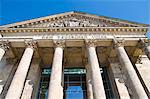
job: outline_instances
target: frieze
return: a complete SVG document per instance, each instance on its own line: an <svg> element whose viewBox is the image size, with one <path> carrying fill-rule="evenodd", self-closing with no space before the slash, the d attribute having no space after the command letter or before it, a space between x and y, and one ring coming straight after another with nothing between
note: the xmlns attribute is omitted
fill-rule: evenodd
<svg viewBox="0 0 150 99"><path fill-rule="evenodd" d="M99 35L101 34L55 34L51 35L38 35L34 36L34 39L67 39L65 40L70 39L74 40L75 38L75 40L86 39L104 39L111 38L111 36L101 35L103 34Z"/></svg>
<svg viewBox="0 0 150 99"><path fill-rule="evenodd" d="M42 33L44 34L29 35L31 36L27 35L26 36L24 35L25 36L20 35L16 36L6 36L2 37L2 40L1 38L0 42L3 41L14 41L18 40L16 41L32 40L52 40L57 39L72 40L84 40L88 39L89 41L89 39L104 40L113 40L114 38L114 35L109 34L105 34L91 33L90 34L86 33L63 33L65 34L58 33L60 34L56 33L48 34ZM146 39L144 38L147 38L143 35L115 35L115 37L120 38L118 39L133 40L140 40L140 38Z"/></svg>
<svg viewBox="0 0 150 99"><path fill-rule="evenodd" d="M97 20L79 18L75 17L69 17L71 18L66 18L59 20L47 22L43 22L35 25L27 26L28 27L104 27L105 26L106 27L108 23L105 23L97 19Z"/></svg>

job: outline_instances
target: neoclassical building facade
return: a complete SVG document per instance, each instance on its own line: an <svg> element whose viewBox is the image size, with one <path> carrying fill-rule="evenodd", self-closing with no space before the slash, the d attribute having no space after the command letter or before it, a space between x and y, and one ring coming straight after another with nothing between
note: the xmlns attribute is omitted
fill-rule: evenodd
<svg viewBox="0 0 150 99"><path fill-rule="evenodd" d="M11 24L0 26L0 98L3 99L150 99L150 40L146 36L149 25L140 23L132 22L124 20L79 12L68 12L34 19Z"/></svg>

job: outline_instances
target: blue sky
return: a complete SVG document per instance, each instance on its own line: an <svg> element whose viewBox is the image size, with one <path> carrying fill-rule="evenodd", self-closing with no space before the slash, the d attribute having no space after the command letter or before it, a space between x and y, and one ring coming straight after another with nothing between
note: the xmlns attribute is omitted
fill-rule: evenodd
<svg viewBox="0 0 150 99"><path fill-rule="evenodd" d="M138 22L149 24L150 24L150 0L0 0L0 25L21 21L39 17L59 13L71 11L80 11L94 14L107 16L124 19L127 20Z"/></svg>

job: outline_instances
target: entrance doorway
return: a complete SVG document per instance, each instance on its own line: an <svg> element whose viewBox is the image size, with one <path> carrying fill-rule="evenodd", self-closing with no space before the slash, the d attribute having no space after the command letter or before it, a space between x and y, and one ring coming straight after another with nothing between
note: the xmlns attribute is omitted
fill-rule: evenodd
<svg viewBox="0 0 150 99"><path fill-rule="evenodd" d="M64 72L64 99L87 99L86 88L86 75L85 77L86 72L85 69L65 69Z"/></svg>
<svg viewBox="0 0 150 99"><path fill-rule="evenodd" d="M64 72L64 81L62 81L62 84L64 88L64 98L62 99L87 99L87 95L86 82L86 70L82 68L65 68L63 74ZM47 98L48 96L48 89L50 77L51 71L51 69L45 68L43 68L41 74L41 78L39 92L37 99L49 99ZM107 69L108 68L105 67L101 68L101 72L103 81L103 84L104 86L107 99L115 99L112 89L111 82L110 82L108 74Z"/></svg>
<svg viewBox="0 0 150 99"><path fill-rule="evenodd" d="M66 68L68 69L64 69L64 83L63 81L64 85L63 83L64 87L64 98L62 99L87 99L86 96L87 98L86 91L86 78L85 73L86 75L86 70L84 69L76 68L78 69L72 68ZM51 69L47 68L43 68L41 74L41 78L39 90L39 95L38 93L37 99L48 99L48 89L50 77L51 71Z"/></svg>

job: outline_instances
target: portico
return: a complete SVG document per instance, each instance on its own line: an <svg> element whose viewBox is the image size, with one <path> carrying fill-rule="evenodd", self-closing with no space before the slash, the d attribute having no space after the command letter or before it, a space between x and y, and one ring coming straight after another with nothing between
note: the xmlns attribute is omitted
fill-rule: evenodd
<svg viewBox="0 0 150 99"><path fill-rule="evenodd" d="M8 86L7 94L0 96L6 99L24 99L27 97L31 97L36 96L43 99L46 97L49 99L63 99L69 97L68 92L69 88L73 87L75 88L79 87L83 90L80 91L85 99L104 99L118 98L125 99L148 99L150 90L146 90L148 86L143 86L143 75L138 76L138 72L134 66L138 56L144 53L149 57L150 53L149 44L147 39L145 35L148 29L148 26L144 24L134 23L123 21L119 21L114 19L108 18L98 17L93 15L76 12L67 12L69 13L59 14L55 16L50 16L33 20L11 24L4 26L0 27L0 32L2 36L0 42L0 60L3 61L3 58L10 59L17 59L18 65L16 70L12 78L7 78L11 82ZM33 66L32 60L40 61L36 63L35 72L32 79L31 74L28 73L32 65ZM142 44L144 47L137 50L137 46L141 39L144 40ZM121 79L122 82L117 81L118 78ZM30 96L26 96L28 92L30 92ZM3 80L3 77L0 77L0 80ZM6 90L5 86L2 90ZM116 64L112 68L113 64ZM42 70L38 70L39 67ZM75 74L74 78L69 78L74 76ZM34 61L34 65L36 62ZM122 88L124 89L117 89Z"/></svg>

